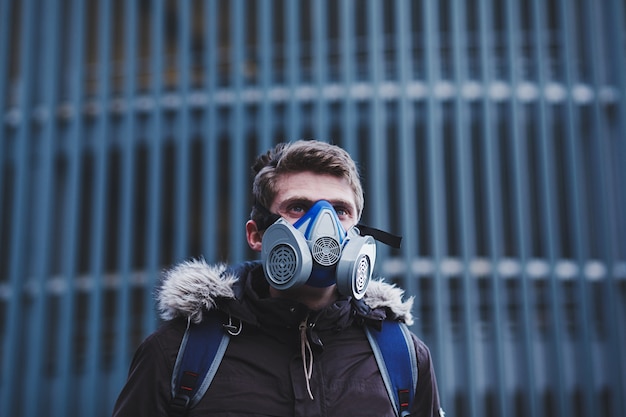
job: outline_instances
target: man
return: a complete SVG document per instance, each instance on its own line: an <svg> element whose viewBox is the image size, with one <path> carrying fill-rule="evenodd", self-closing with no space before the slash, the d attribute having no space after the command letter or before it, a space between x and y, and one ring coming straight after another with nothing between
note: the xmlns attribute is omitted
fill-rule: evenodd
<svg viewBox="0 0 626 417"><path fill-rule="evenodd" d="M221 266L210 266L201 260L183 263L166 274L157 298L164 325L144 341L135 354L127 382L116 403L113 416L168 416L172 399L171 378L183 336L190 323L201 323L210 314L219 313L232 336L212 382L200 402L189 411L189 416L391 416L396 415L364 328L380 328L382 320L399 320L411 325L412 299L402 301L403 291L387 283L369 279L376 252L371 237L358 235L356 227L363 209L363 191L354 161L339 147L318 141L300 141L289 144L281 144L258 158L253 167L254 174L253 193L255 204L246 227L247 241L252 249L261 253L262 262L249 262L232 269ZM416 336L411 334L418 365L418 380L409 415L428 417L442 415L433 367L428 349ZM316 252L307 246L318 234L328 245Z"/></svg>

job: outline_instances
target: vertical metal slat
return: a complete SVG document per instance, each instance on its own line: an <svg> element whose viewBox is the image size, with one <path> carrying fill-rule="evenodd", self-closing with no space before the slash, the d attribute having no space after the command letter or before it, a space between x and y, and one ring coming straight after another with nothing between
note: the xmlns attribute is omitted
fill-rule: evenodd
<svg viewBox="0 0 626 417"><path fill-rule="evenodd" d="M585 275L585 265L589 255L588 243L590 238L588 232L588 225L586 219L589 213L586 205L588 200L583 178L584 172L581 156L581 133L577 124L580 117L574 98L570 93L567 98L565 104L565 131L568 139L565 143L566 160L566 173L572 184L572 191L568 196L568 205L571 209L573 245L574 254L578 272L576 299L577 305L577 322L581 329L577 350L581 351L578 362L580 367L580 373L591 386L595 386L596 377L592 360L593 339L590 324L591 300L589 299L591 292L590 284ZM576 50L574 34L578 32L576 21L571 14L577 10L568 0L558 0L558 11L560 42L563 46L561 59L564 69L563 76L568 90L572 91L578 78L578 72L574 64L579 60ZM596 396L592 389L584 390L583 407L585 411L584 415L592 415L597 409Z"/></svg>
<svg viewBox="0 0 626 417"><path fill-rule="evenodd" d="M236 231L242 230L242 226L245 221L248 208L246 188L242 185L246 183L248 170L245 165L246 157L245 134L246 130L245 109L241 99L244 86L245 47L244 43L245 35L245 20L243 12L244 8L241 0L236 0L231 3L233 8L231 12L231 40L233 44L232 55L233 89L236 100L234 104L230 160L230 177L232 181L230 207L231 219L230 217L231 230ZM244 251L246 244L243 233L236 233L231 237L229 254L231 262L239 262L244 260Z"/></svg>
<svg viewBox="0 0 626 417"><path fill-rule="evenodd" d="M13 38L9 35L13 26L9 22L13 4L12 0L0 0L0 116L4 116L8 106L7 93L9 65L9 55L8 51L10 42ZM6 135L3 121L0 125L0 155L6 158L5 154ZM0 193L0 219L4 218L5 208L5 201L3 201L3 193ZM0 187L4 182L4 167L0 165ZM6 242L0 242L0 250L5 250Z"/></svg>
<svg viewBox="0 0 626 417"><path fill-rule="evenodd" d="M286 123L286 127L287 137L282 139L288 141L293 141L299 139L300 127L302 124L301 113L299 103L297 96L297 90L301 81L300 74L300 60L301 56L300 43L300 32L299 28L300 16L300 7L301 3L297 1L286 1L286 9L284 25L284 32L286 35L286 45L285 50L287 65L286 69L287 73L287 86L290 92L288 106L288 119Z"/></svg>
<svg viewBox="0 0 626 417"><path fill-rule="evenodd" d="M111 44L110 31L112 27L112 7L109 2L103 1L98 3L98 39L97 43L98 57L98 71L97 76L99 83L97 91L98 105L100 110L94 123L94 185L91 196L93 211L90 239L90 263L89 268L93 283L88 312L89 321L87 347L87 361L86 372L87 376L86 400L83 404L85 411L82 415L89 416L95 415L97 410L101 410L106 399L102 396L103 344L103 327L106 319L103 315L104 299L104 272L107 247L108 231L106 227L106 220L108 208L107 190L109 186L109 171L108 157L110 150L110 143L109 139L110 129L108 108L110 100Z"/></svg>
<svg viewBox="0 0 626 417"><path fill-rule="evenodd" d="M64 232L63 230L64 244L62 255L62 270L65 290L61 297L61 309L59 319L60 323L64 323L60 330L58 348L59 379L58 390L53 397L53 413L58 416L65 416L69 415L74 398L72 389L75 377L74 370L76 322L73 318L76 312L76 294L78 238L78 232L80 213L82 202L81 190L83 173L81 168L82 164L83 147L82 138L84 131L83 120L79 112L82 107L83 87L84 37L84 3L77 0L73 5L72 16L72 33L77 34L73 38L71 46L71 57L72 67L77 70L72 79L70 96L76 110L76 117L71 119L68 134L68 165L67 192L64 197L66 210L63 218Z"/></svg>
<svg viewBox="0 0 626 417"><path fill-rule="evenodd" d="M202 168L203 172L203 254L210 262L216 262L219 244L217 237L220 215L216 197L218 193L218 164L219 160L218 149L218 122L215 98L217 87L218 65L217 61L218 49L218 1L211 0L205 4L205 58L205 75L206 89L209 93L210 97L205 108L205 113L203 121L205 136L203 150L204 151Z"/></svg>
<svg viewBox="0 0 626 417"><path fill-rule="evenodd" d="M408 232L401 249L405 267L403 287L407 294L414 295L418 293L417 282L411 267L413 260L419 253L419 241L417 237L420 232L419 217L418 213L421 208L417 200L417 173L414 161L416 156L416 148L414 132L415 124L415 119L412 101L408 95L408 87L412 78L412 63L411 56L412 46L411 37L406 35L412 33L410 14L411 2L402 0L395 3L394 20L396 31L398 52L397 56L398 74L401 87L401 94L399 98L399 137L398 156L399 184L398 188L400 201L399 208L403 230Z"/></svg>
<svg viewBox="0 0 626 417"><path fill-rule="evenodd" d="M44 360L48 355L49 344L44 341L49 323L47 319L49 304L49 295L47 289L48 276L50 269L51 246L53 213L52 204L55 188L53 167L54 145L57 139L55 114L54 109L57 103L58 50L59 46L58 37L58 1L48 1L44 7L43 38L47 43L43 50L43 67L47 69L39 74L43 91L43 104L46 112L41 137L40 159L37 163L40 173L36 180L34 224L37 237L33 259L34 263L34 278L37 290L34 294L32 320L28 328L28 345L26 350L28 359L25 364L25 380L30 388L22 393L21 401L24 406L24 416L38 416L42 414L41 410L44 384Z"/></svg>
<svg viewBox="0 0 626 417"><path fill-rule="evenodd" d="M258 142L257 153L263 152L270 148L273 141L273 106L270 97L270 91L272 87L273 77L273 68L274 52L272 34L272 30L274 23L272 9L275 7L272 0L261 0L258 18L258 34L259 44L257 54L260 61L260 87L262 91L260 130L260 137Z"/></svg>
<svg viewBox="0 0 626 417"><path fill-rule="evenodd" d="M121 145L121 192L118 209L120 214L119 232L120 242L116 245L119 251L117 257L119 263L118 267L119 285L117 297L116 320L115 357L116 380L122 382L125 378L127 373L129 361L129 346L130 334L132 327L130 321L134 319L130 308L131 286L131 270L136 238L134 233L135 229L134 224L137 220L135 214L135 138L137 134L135 127L135 115L133 106L129 105L121 122L121 134L124 139ZM124 19L123 23L125 44L124 59L124 80L123 93L126 103L132 103L136 92L135 82L137 71L137 3L133 0L125 0L124 5Z"/></svg>
<svg viewBox="0 0 626 417"><path fill-rule="evenodd" d="M150 77L150 93L154 104L150 115L149 130L149 135L151 139L149 143L149 165L150 181L148 188L147 250L146 283L143 313L144 317L143 330L146 335L154 331L157 322L154 311L153 289L157 282L161 264L161 256L162 240L161 226L163 219L162 201L163 197L163 158L164 138L163 129L164 125L163 112L160 101L164 88L164 65L163 61L164 47L163 35L164 27L164 0L155 0L152 5L150 19L151 24Z"/></svg>
<svg viewBox="0 0 626 417"><path fill-rule="evenodd" d="M512 93L509 104L509 112L511 120L508 126L507 134L511 139L513 172L512 177L515 205L515 232L518 252L517 256L522 267L519 274L521 293L523 340L523 356L527 364L533 364L533 351L534 331L532 317L532 310L534 303L532 296L533 292L526 266L530 259L531 251L531 244L529 210L529 179L527 174L530 170L528 164L526 146L529 141L527 129L523 129L523 109L516 95ZM522 36L520 32L519 15L519 2L509 1L507 5L506 21L507 25L507 56L509 72L509 83L514 91L520 84L520 70L516 63L522 50ZM538 410L537 393L533 383L536 379L535 366L525 366L526 377L528 413L533 416L537 415Z"/></svg>
<svg viewBox="0 0 626 417"><path fill-rule="evenodd" d="M500 199L499 192L500 187L497 169L495 165L499 155L495 134L495 113L494 106L488 93L491 82L494 78L493 64L493 56L494 32L492 26L493 19L492 14L493 6L491 0L480 0L479 5L480 33L480 60L482 75L481 80L484 92L482 100L482 118L481 122L484 131L483 148L485 150L486 170L484 181L486 188L486 205L488 219L486 229L489 255L492 265L496 265L502 255L500 251L502 239L499 233L501 229L500 208L498 203ZM503 315L501 303L502 298L501 281L494 268L491 273L493 320L493 340L495 352L493 363L495 370L496 403L495 407L497 415L508 416L509 405L506 396L505 375L504 342L502 326L503 322Z"/></svg>
<svg viewBox="0 0 626 417"><path fill-rule="evenodd" d="M341 25L341 56L342 82L345 90L342 105L342 132L344 147L351 155L356 155L357 146L356 139L357 122L355 112L355 104L351 92L355 79L354 59L355 59L354 5L353 0L342 0L340 5Z"/></svg>
<svg viewBox="0 0 626 417"><path fill-rule="evenodd" d="M586 27L584 42L590 56L590 81L595 93L591 104L593 136L596 146L592 147L591 163L593 171L597 176L596 198L594 202L599 219L600 238L598 242L606 270L602 283L603 293L603 318L606 322L608 346L607 351L610 357L617 358L624 353L623 342L620 337L624 329L619 327L616 295L619 291L613 272L615 261L615 239L610 231L617 223L616 218L624 214L615 212L616 200L611 190L616 189L613 183L611 159L611 151L606 117L602 107L600 92L606 81L606 61L605 42L602 38L605 18L602 13L603 4L589 1L584 3L584 20ZM609 382L616 392L612 395L610 407L616 416L625 414L626 402L620 395L626 391L624 377L617 366L608 366Z"/></svg>
<svg viewBox="0 0 626 417"><path fill-rule="evenodd" d="M26 229L27 221L30 177L29 156L31 142L30 138L31 124L30 118L32 110L30 101L32 84L31 79L35 52L33 28L35 17L33 0L25 0L22 5L20 24L21 31L20 66L23 76L18 92L18 104L21 118L16 134L15 182L10 210L10 215L13 219L10 237L8 277L8 283L12 292L13 296L9 298L5 315L2 364L2 377L0 395L0 416L15 416L15 403L16 397L11 389L5 388L15 385L20 379L19 372L19 347L17 341L21 340L22 330L22 313L23 309L22 294L24 286L24 275L26 271L24 259L27 240Z"/></svg>
<svg viewBox="0 0 626 417"><path fill-rule="evenodd" d="M460 229L461 249L461 255L464 266L462 275L463 289L462 305L463 317L463 325L465 340L463 357L460 363L464 363L467 369L467 377L465 382L467 402L466 408L469 416L474 417L481 415L478 411L478 396L475 382L477 375L475 363L476 355L475 312L473 307L477 304L475 298L475 280L471 275L469 265L476 256L476 245L475 241L476 231L474 224L474 184L472 160L472 149L471 124L468 103L461 94L464 86L469 80L467 57L467 27L464 19L467 13L464 0L455 0L451 9L453 43L454 73L457 94L454 103L454 124L455 128L454 137L456 151L455 156L457 184L456 191L459 195L460 207L458 211Z"/></svg>
<svg viewBox="0 0 626 417"><path fill-rule="evenodd" d="M540 92L536 109L539 122L539 170L542 217L539 221L543 233L541 237L546 247L546 254L549 267L549 291L551 303L551 336L552 354L550 362L552 368L550 372L555 379L556 393L556 412L560 415L571 415L570 405L567 399L567 389L564 371L566 366L563 362L564 336L565 325L563 316L564 302L560 280L556 275L555 265L557 260L562 252L559 248L558 238L560 234L557 219L557 210L555 176L553 169L555 165L555 157L554 142L549 133L549 129L553 122L551 109L547 105L544 93L547 80L547 70L546 55L547 47L543 44L546 42L545 21L542 4L533 0L532 7L533 37L534 51L533 59L536 66L538 76L537 80Z"/></svg>
<svg viewBox="0 0 626 417"><path fill-rule="evenodd" d="M385 126L386 114L380 91L383 80L383 23L381 2L377 0L368 0L367 5L368 38L367 42L369 79L372 92L369 102L368 118L372 126L368 135L369 157L367 162L368 170L368 179L371 189L367 208L371 222L384 230L388 228L388 217L384 215L386 208L383 204L389 201L387 197L387 188L384 180L387 169L387 145L385 141ZM378 252L388 251L387 248L379 247Z"/></svg>
<svg viewBox="0 0 626 417"><path fill-rule="evenodd" d="M608 35L611 42L607 49L618 51L611 59L615 64L615 72L617 91L626 92L626 46L623 40L626 32L626 6L622 0L611 0L609 9L607 13L611 29ZM623 94L618 98L617 137L617 157L616 161L617 169L617 183L626 183L626 164L619 161L626 161L626 98ZM617 187L618 197L617 208L626 209L626 187ZM626 261L626 242L622 239L621 244L618 242L618 252L621 257L620 261ZM621 228L616 236L626 236L626 220L621 217ZM626 404L622 404L622 410L626 409ZM622 397L626 397L626 393L623 393ZM622 337L626 336L622 333Z"/></svg>
<svg viewBox="0 0 626 417"><path fill-rule="evenodd" d="M313 13L312 25L314 32L314 51L315 83L317 91L317 98L315 103L316 111L316 120L314 125L315 139L321 139L335 141L335 138L328 138L328 129L329 125L327 105L327 100L324 96L324 89L328 81L327 75L328 71L327 49L329 44L327 34L327 4L326 0L317 0L312 3Z"/></svg>
<svg viewBox="0 0 626 417"><path fill-rule="evenodd" d="M440 359L435 363L443 400L446 401L445 394L450 386L448 378L449 372L445 354L448 341L446 334L449 327L444 324L449 321L444 307L448 302L447 291L448 277L443 274L441 267L442 262L447 253L447 236L445 213L446 208L445 185L445 174L443 170L443 141L442 130L443 122L442 105L436 96L434 87L441 81L441 62L440 58L441 44L439 21L439 3L427 1L423 7L423 15L425 31L426 82L431 86L426 102L427 148L427 190L429 213L429 225L427 234L431 244L431 255L435 266L432 277L433 281L434 296L437 301L433 303L435 342L435 356Z"/></svg>
<svg viewBox="0 0 626 417"><path fill-rule="evenodd" d="M176 3L178 18L176 70L178 75L178 93L181 105L178 110L176 130L174 135L176 154L176 189L175 200L176 216L175 223L176 227L175 236L174 261L177 262L188 256L189 240L189 186L190 128L189 105L190 83L190 29L190 2L185 1Z"/></svg>
<svg viewBox="0 0 626 417"><path fill-rule="evenodd" d="M623 184L626 184L626 133L626 97L622 93L618 99L617 135L614 164L616 178L615 183L623 185L611 189L616 190L615 205L617 216L617 227L614 236L626 236L626 219L618 214L626 212L626 190ZM622 0L611 0L608 7L607 18L611 29L608 34L610 41L606 49L618 51L611 59L615 66L615 74L618 91L626 92L626 47L624 40L626 33L626 6ZM624 375L626 374L626 361L622 361L621 367L617 366L614 371L618 380L616 387L616 415L626 415L626 383ZM626 263L626 240L618 238L615 247L616 256L612 268L617 269L617 262ZM623 351L626 340L626 324L621 320L616 320L616 339L618 343L617 351ZM618 284L616 275L614 284L617 290ZM622 274L622 279L626 278Z"/></svg>

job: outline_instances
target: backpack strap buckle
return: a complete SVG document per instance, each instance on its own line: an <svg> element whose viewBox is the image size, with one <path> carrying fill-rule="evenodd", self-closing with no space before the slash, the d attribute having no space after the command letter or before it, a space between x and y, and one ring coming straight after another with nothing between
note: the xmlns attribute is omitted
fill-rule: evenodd
<svg viewBox="0 0 626 417"><path fill-rule="evenodd" d="M179 394L172 398L170 405L170 417L184 417L187 413L189 404L191 400L189 396Z"/></svg>

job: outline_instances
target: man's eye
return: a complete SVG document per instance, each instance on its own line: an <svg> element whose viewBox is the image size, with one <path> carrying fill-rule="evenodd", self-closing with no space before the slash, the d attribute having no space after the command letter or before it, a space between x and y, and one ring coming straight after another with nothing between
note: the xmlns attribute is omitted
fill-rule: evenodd
<svg viewBox="0 0 626 417"><path fill-rule="evenodd" d="M307 209L307 208L301 205L294 205L289 208L289 211L293 213L303 214L306 213Z"/></svg>
<svg viewBox="0 0 626 417"><path fill-rule="evenodd" d="M334 209L338 216L345 216L349 215L349 211L343 207L334 207Z"/></svg>

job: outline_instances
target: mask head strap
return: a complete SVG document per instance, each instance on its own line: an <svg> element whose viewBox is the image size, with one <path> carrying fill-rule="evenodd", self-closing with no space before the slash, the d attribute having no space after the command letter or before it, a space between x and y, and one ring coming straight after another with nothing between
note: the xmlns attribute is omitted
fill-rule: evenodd
<svg viewBox="0 0 626 417"><path fill-rule="evenodd" d="M356 224L361 236L367 235L372 236L375 240L392 247L398 250L401 246L402 236L395 235L360 223Z"/></svg>
<svg viewBox="0 0 626 417"><path fill-rule="evenodd" d="M280 215L272 213L265 207L257 201L256 201L253 207L256 212L254 216L257 219L254 219L257 225L258 231L264 231L281 217Z"/></svg>

